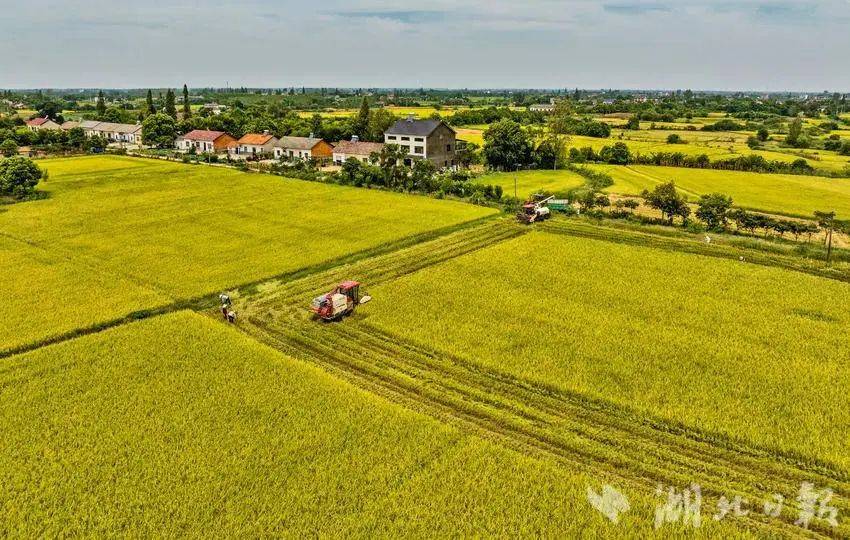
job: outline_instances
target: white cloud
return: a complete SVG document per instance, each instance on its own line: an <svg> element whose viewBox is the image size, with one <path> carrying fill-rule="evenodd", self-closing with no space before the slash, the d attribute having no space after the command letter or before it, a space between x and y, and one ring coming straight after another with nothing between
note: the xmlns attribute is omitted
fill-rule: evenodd
<svg viewBox="0 0 850 540"><path fill-rule="evenodd" d="M78 87L189 85L307 86L598 87L683 87L729 89L832 89L850 91L850 70L846 70L846 52L850 47L850 4L845 0L719 0L627 0L527 1L486 0L411 2L403 0L330 0L320 3L286 0L210 1L200 7L194 2L151 0L143 3L28 1L0 0L0 50L16 52L4 56L0 70L0 87L57 86ZM817 25L817 38L812 37L811 26Z"/></svg>

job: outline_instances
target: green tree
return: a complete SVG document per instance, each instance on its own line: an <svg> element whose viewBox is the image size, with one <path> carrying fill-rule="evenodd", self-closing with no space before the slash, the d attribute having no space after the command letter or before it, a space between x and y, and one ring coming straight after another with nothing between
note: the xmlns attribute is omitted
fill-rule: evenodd
<svg viewBox="0 0 850 540"><path fill-rule="evenodd" d="M356 116L352 125L352 132L365 141L369 135L369 130L370 108L366 97L364 96L357 116Z"/></svg>
<svg viewBox="0 0 850 540"><path fill-rule="evenodd" d="M183 89L182 105L183 119L186 120L191 117L191 109L189 101L189 93L188 88L186 84L184 84Z"/></svg>
<svg viewBox="0 0 850 540"><path fill-rule="evenodd" d="M631 162L632 158L629 148L625 142L617 142L611 147L605 146L600 152L600 159L608 163L619 165L626 165Z"/></svg>
<svg viewBox="0 0 850 540"><path fill-rule="evenodd" d="M402 164L403 159L407 158L407 152L398 145L394 144L385 144L381 151L379 161L384 180L384 185L390 188L396 188L404 186L407 175L406 169Z"/></svg>
<svg viewBox="0 0 850 540"><path fill-rule="evenodd" d="M490 168L500 170L514 170L519 167L530 164L532 160L532 151L533 145L529 136L518 123L508 119L503 119L489 126L483 135L484 141L483 153L485 161Z"/></svg>
<svg viewBox="0 0 850 540"><path fill-rule="evenodd" d="M786 139L787 143L792 146L796 146L799 144L802 131L803 124L801 118L797 117L792 122L789 128L789 133Z"/></svg>
<svg viewBox="0 0 850 540"><path fill-rule="evenodd" d="M111 107L106 110L106 112L102 115L101 120L105 122L118 123L123 123L128 122L128 118L126 112L121 109L117 107Z"/></svg>
<svg viewBox="0 0 850 540"><path fill-rule="evenodd" d="M143 144L160 148L167 148L173 145L176 133L175 127L176 125L175 121L170 115L160 113L147 116L142 124L142 140Z"/></svg>
<svg viewBox="0 0 850 540"><path fill-rule="evenodd" d="M437 168L435 164L429 160L425 159L419 159L413 165L410 178L412 183L412 188L419 191L426 192L432 191L432 182L434 177L437 172Z"/></svg>
<svg viewBox="0 0 850 540"><path fill-rule="evenodd" d="M680 135L674 133L667 136L667 143L670 144L683 144L684 142Z"/></svg>
<svg viewBox="0 0 850 540"><path fill-rule="evenodd" d="M384 132L388 129L395 123L396 117L389 111L385 109L378 109L369 114L367 136L368 140L373 141L380 142L384 140Z"/></svg>
<svg viewBox="0 0 850 540"><path fill-rule="evenodd" d="M68 131L67 140L67 144L72 147L77 148L84 148L86 141L86 136L85 131L79 127L75 127Z"/></svg>
<svg viewBox="0 0 850 540"><path fill-rule="evenodd" d="M175 101L175 95L172 89L168 89L166 94L165 101L165 113L169 116L176 120L177 117L177 113Z"/></svg>
<svg viewBox="0 0 850 540"><path fill-rule="evenodd" d="M827 249L826 262L829 263L831 258L833 243L833 234L836 227L836 214L833 210L832 212L816 211L814 214L820 228L824 231L825 237L825 242Z"/></svg>
<svg viewBox="0 0 850 540"><path fill-rule="evenodd" d="M713 194L702 195L698 203L698 208L695 214L697 218L703 221L709 229L718 230L725 229L728 223L727 215L733 203L732 198L719 193L711 193Z"/></svg>
<svg viewBox="0 0 850 540"><path fill-rule="evenodd" d="M10 157L0 161L0 195L10 196L18 199L23 198L33 193L39 181L44 175L43 171L29 158L17 157Z"/></svg>
<svg viewBox="0 0 850 540"><path fill-rule="evenodd" d="M105 98L104 94L102 90L100 90L97 97L96 104L96 110L98 119L102 119L106 112L106 105Z"/></svg>
<svg viewBox="0 0 850 540"><path fill-rule="evenodd" d="M10 138L3 141L0 145L0 154L6 157L11 157L17 155L18 150L18 146L16 141Z"/></svg>
<svg viewBox="0 0 850 540"><path fill-rule="evenodd" d="M567 141L564 137L556 135L550 135L540 142L534 152L534 160L538 168L549 169L553 169L564 164L567 154Z"/></svg>
<svg viewBox="0 0 850 540"><path fill-rule="evenodd" d="M146 115L151 115L156 113L156 109L153 102L152 91L148 89L146 97Z"/></svg>
<svg viewBox="0 0 850 540"><path fill-rule="evenodd" d="M630 130L640 130L640 118L636 115L632 115L628 120L625 126L625 129Z"/></svg>
<svg viewBox="0 0 850 540"><path fill-rule="evenodd" d="M316 113L311 117L310 130L314 137L321 138L323 137L323 120L321 114Z"/></svg>
<svg viewBox="0 0 850 540"><path fill-rule="evenodd" d="M663 218L668 220L671 226L675 217L680 216L685 222L690 214L690 210L684 197L677 192L673 181L657 185L652 192L644 189L642 196L646 201L647 205L660 211Z"/></svg>
<svg viewBox="0 0 850 540"><path fill-rule="evenodd" d="M481 155L479 151L479 145L466 141L462 141L466 144L457 144L456 158L458 163L461 167L467 168L472 165L480 163L481 159Z"/></svg>

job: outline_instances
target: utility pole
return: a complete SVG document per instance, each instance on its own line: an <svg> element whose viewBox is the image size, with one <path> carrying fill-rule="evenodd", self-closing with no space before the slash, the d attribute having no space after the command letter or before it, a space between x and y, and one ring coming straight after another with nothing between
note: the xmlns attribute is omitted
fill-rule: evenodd
<svg viewBox="0 0 850 540"><path fill-rule="evenodd" d="M828 242L826 262L829 264L831 259L834 225L833 221L830 221L830 227L828 233Z"/></svg>

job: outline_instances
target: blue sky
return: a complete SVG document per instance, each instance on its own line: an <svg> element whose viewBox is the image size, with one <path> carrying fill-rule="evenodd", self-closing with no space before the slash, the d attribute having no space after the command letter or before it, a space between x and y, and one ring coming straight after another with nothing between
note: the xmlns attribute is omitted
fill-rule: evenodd
<svg viewBox="0 0 850 540"><path fill-rule="evenodd" d="M850 90L850 0L717 0L630 0L574 1L432 0L419 2L371 0L277 1L261 0L189 2L153 0L131 3L92 1L0 0L0 87L111 87L214 86L239 86L456 87L685 88L731 90Z"/></svg>

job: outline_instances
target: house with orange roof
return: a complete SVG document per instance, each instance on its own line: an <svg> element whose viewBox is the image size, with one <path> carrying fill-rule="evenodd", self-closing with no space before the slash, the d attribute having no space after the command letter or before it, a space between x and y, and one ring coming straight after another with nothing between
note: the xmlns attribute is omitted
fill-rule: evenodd
<svg viewBox="0 0 850 540"><path fill-rule="evenodd" d="M37 118L26 121L26 125L30 131L36 132L42 130L60 130L60 125L46 117L42 118Z"/></svg>
<svg viewBox="0 0 850 540"><path fill-rule="evenodd" d="M243 136L238 140L233 142L228 145L228 153L232 159L243 159L254 158L260 156L272 156L274 152L275 147L278 142L277 138L267 131L261 134L250 133Z"/></svg>
<svg viewBox="0 0 850 540"><path fill-rule="evenodd" d="M218 153L226 152L230 144L236 141L235 137L221 131L197 130L193 130L179 137L175 141L175 147L179 150L187 152L193 149L197 152Z"/></svg>

